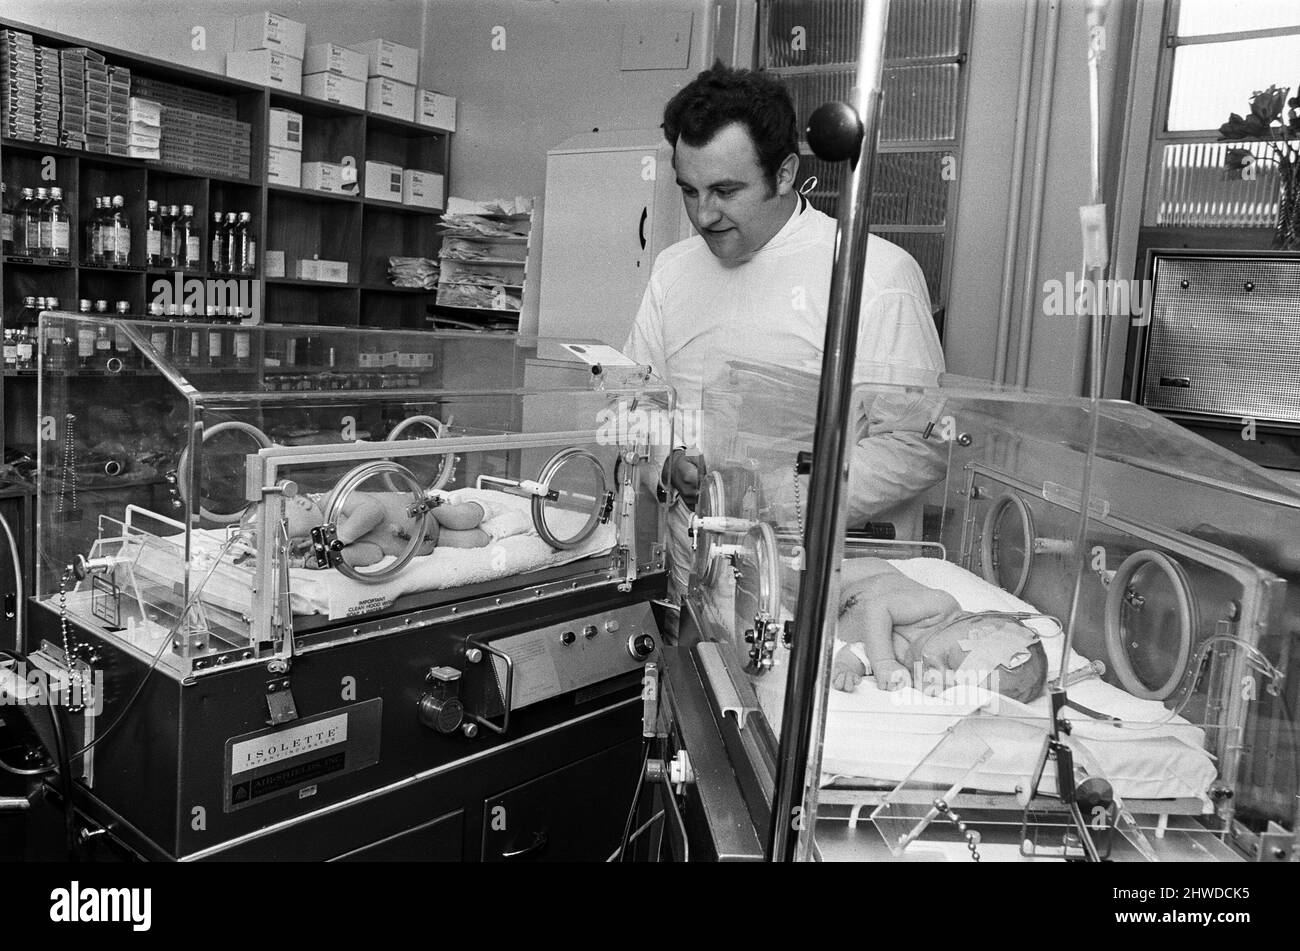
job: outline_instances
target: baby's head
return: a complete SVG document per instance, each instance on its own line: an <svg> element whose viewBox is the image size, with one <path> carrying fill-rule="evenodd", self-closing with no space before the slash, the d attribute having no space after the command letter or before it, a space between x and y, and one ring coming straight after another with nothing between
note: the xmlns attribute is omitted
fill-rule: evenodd
<svg viewBox="0 0 1300 951"><path fill-rule="evenodd" d="M980 682L996 692L1016 701L1027 704L1038 698L1045 688L1047 676L1047 659L1045 650L1036 632L1016 618L996 613L964 613L921 644L920 656L909 658L909 667L916 662L943 670L979 674Z"/></svg>
<svg viewBox="0 0 1300 951"><path fill-rule="evenodd" d="M285 517L287 524L288 535L291 539L308 537L312 529L324 524L324 513L317 496L305 492L284 500Z"/></svg>

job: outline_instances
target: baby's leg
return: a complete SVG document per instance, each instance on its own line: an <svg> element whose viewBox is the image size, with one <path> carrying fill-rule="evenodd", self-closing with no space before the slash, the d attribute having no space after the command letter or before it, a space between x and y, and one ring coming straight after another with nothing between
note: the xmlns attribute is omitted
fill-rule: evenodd
<svg viewBox="0 0 1300 951"><path fill-rule="evenodd" d="M483 520L485 512L482 506L473 502L443 504L430 510L434 517L440 525L448 529L459 531L466 531L477 528ZM463 547L480 547L478 546L459 546Z"/></svg>
<svg viewBox="0 0 1300 951"><path fill-rule="evenodd" d="M831 674L831 683L834 688L846 692L852 692L866 674L866 667L862 662L852 651L849 646L845 645L834 655Z"/></svg>
<svg viewBox="0 0 1300 951"><path fill-rule="evenodd" d="M845 620L849 621L849 632L856 627L861 633L861 639L878 686L882 689L899 689L910 685L910 677L905 668L895 657L893 641L893 617L881 598L872 598L870 593L866 593L845 615ZM842 627L840 637L850 637Z"/></svg>
<svg viewBox="0 0 1300 951"><path fill-rule="evenodd" d="M485 547L491 542L491 537L483 530L475 528L465 531L461 531L449 529L444 530L439 537L438 544L441 547L468 548L478 548Z"/></svg>
<svg viewBox="0 0 1300 951"><path fill-rule="evenodd" d="M352 567L363 567L376 564L384 558L385 554L381 546L373 542L359 541L350 544L342 550L342 556L345 563Z"/></svg>

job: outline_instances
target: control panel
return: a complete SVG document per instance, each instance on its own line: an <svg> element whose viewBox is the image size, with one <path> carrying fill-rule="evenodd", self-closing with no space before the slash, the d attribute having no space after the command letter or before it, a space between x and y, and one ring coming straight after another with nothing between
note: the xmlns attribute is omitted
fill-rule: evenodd
<svg viewBox="0 0 1300 951"><path fill-rule="evenodd" d="M491 649L509 657L513 672L511 709L517 709L638 669L658 653L658 632L649 603L641 603L607 610L601 613L535 629L491 641ZM504 686L507 675L506 659L495 654L491 657L499 683Z"/></svg>

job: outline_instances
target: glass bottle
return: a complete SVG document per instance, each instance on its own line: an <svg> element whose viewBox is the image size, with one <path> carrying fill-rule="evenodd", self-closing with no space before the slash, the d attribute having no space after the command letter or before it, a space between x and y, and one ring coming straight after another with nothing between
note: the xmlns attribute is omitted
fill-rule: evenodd
<svg viewBox="0 0 1300 951"><path fill-rule="evenodd" d="M224 270L232 273L241 271L241 264L239 253L237 226L237 215L233 211L226 215L223 227L224 247L223 256Z"/></svg>
<svg viewBox="0 0 1300 951"><path fill-rule="evenodd" d="M233 350L234 366L241 368L251 367L251 333L245 329L239 329L243 322L244 313L243 309L238 307L233 310L228 320L237 327L233 334Z"/></svg>
<svg viewBox="0 0 1300 951"><path fill-rule="evenodd" d="M35 306L30 308L24 307L20 326L15 329L15 368L22 370L35 369L33 355L35 351L38 316L39 312L48 308L48 302L41 298L37 298Z"/></svg>
<svg viewBox="0 0 1300 951"><path fill-rule="evenodd" d="M0 250L5 254L14 254L14 229L15 217L14 210L11 206L7 190L7 183L0 182Z"/></svg>
<svg viewBox="0 0 1300 951"><path fill-rule="evenodd" d="M182 230L181 211L179 205L169 205L163 225L166 234L165 243L167 247L171 266L180 269L185 268L185 242Z"/></svg>
<svg viewBox="0 0 1300 951"><path fill-rule="evenodd" d="M50 192L50 201L49 212L51 231L51 255L60 258L66 258L70 256L70 220L66 209L63 203L63 190L59 187L51 187Z"/></svg>
<svg viewBox="0 0 1300 951"><path fill-rule="evenodd" d="M48 257L51 253L52 232L50 216L50 205L49 194L46 188L37 188L34 207L35 226L35 243L32 242L33 235L30 223L28 236L29 242L29 254Z"/></svg>
<svg viewBox="0 0 1300 951"><path fill-rule="evenodd" d="M202 244L201 233L201 225L194 219L194 208L191 204L182 205L179 227L184 257L184 267L188 269L198 269L201 265Z"/></svg>
<svg viewBox="0 0 1300 951"><path fill-rule="evenodd" d="M111 228L113 235L113 257L111 263L121 266L130 264L130 256L131 240L129 219L124 210L124 200L122 196L116 194L112 199Z"/></svg>
<svg viewBox="0 0 1300 951"><path fill-rule="evenodd" d="M113 356L113 344L109 326L101 324L96 327L94 345L94 367L100 369L107 369L108 363Z"/></svg>
<svg viewBox="0 0 1300 951"><path fill-rule="evenodd" d="M215 326L208 327L207 336L207 354L209 364L213 366L221 365L224 348L224 332L221 326L226 320L221 308L216 305L208 305L205 311L206 322Z"/></svg>
<svg viewBox="0 0 1300 951"><path fill-rule="evenodd" d="M162 251L162 237L159 205L156 200L147 200L147 206L145 228L147 262L152 267L164 267L168 264L164 259Z"/></svg>
<svg viewBox="0 0 1300 951"><path fill-rule="evenodd" d="M210 237L210 270L215 273L221 273L227 270L225 255L225 242L222 225L223 215L221 211L216 211L212 214L213 219Z"/></svg>
<svg viewBox="0 0 1300 951"><path fill-rule="evenodd" d="M238 221L240 257L240 272L247 274L252 274L256 272L257 254L256 239L251 221L251 212L241 212Z"/></svg>
<svg viewBox="0 0 1300 951"><path fill-rule="evenodd" d="M15 253L30 256L36 256L39 249L39 230L38 206L33 188L23 188L15 225L16 229L15 240Z"/></svg>
<svg viewBox="0 0 1300 951"><path fill-rule="evenodd" d="M16 331L11 328L6 328L3 333L3 364L5 370L15 370L17 367L17 346Z"/></svg>
<svg viewBox="0 0 1300 951"><path fill-rule="evenodd" d="M88 217L85 226L85 241L83 257L86 263L93 265L103 265L103 235L102 230L103 208L103 197L96 197L93 214Z"/></svg>
<svg viewBox="0 0 1300 951"><path fill-rule="evenodd" d="M96 328L94 324L87 322L79 322L76 327L77 339L77 350L78 366L84 370L92 369L94 364L96 336Z"/></svg>

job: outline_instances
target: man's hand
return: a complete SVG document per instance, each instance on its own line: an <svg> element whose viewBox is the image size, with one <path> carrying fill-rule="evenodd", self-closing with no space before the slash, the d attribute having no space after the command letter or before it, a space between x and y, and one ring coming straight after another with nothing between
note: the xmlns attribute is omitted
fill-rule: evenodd
<svg viewBox="0 0 1300 951"><path fill-rule="evenodd" d="M682 498L687 507L694 510L698 496L704 461L698 457L688 457L684 449L675 449L665 461L661 477L661 484L670 485Z"/></svg>

